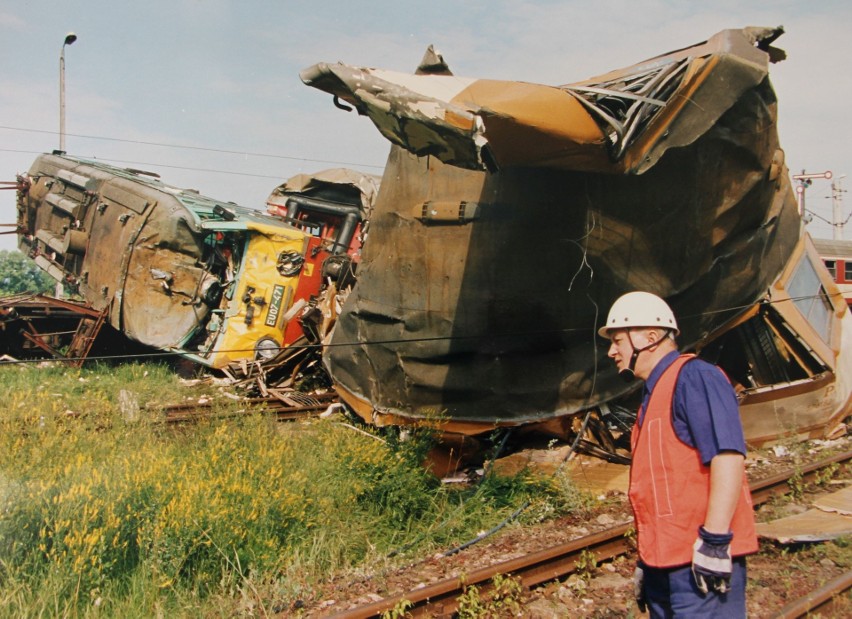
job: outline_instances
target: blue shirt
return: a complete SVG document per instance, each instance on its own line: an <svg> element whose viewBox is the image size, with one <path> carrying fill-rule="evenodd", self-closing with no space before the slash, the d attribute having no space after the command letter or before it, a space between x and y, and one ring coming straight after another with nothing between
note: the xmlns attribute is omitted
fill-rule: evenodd
<svg viewBox="0 0 852 619"><path fill-rule="evenodd" d="M746 449L738 403L734 389L719 368L696 357L683 366L676 385L673 404L673 424L676 435L685 443L697 449L704 464L708 466L713 457L724 451L733 451L745 455ZM672 351L658 362L646 380L639 422L641 426L650 395L664 371L678 358L680 352Z"/></svg>

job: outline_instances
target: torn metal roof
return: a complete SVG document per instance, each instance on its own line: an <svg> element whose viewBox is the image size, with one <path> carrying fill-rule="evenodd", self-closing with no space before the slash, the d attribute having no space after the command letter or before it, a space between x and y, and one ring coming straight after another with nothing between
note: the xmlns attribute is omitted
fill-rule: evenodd
<svg viewBox="0 0 852 619"><path fill-rule="evenodd" d="M466 78L447 74L424 73L413 75L379 69L353 67L340 63L315 65L301 72L303 81L353 105L360 114L368 116L387 139L419 156L431 155L447 163L470 169L497 169L515 165L556 167L573 170L643 173L652 167L667 150L691 144L715 124L743 95L767 78L770 45L784 30L780 28L749 28L722 31L706 42L585 81L558 86L551 86L524 82ZM784 55L775 49L774 58Z"/></svg>

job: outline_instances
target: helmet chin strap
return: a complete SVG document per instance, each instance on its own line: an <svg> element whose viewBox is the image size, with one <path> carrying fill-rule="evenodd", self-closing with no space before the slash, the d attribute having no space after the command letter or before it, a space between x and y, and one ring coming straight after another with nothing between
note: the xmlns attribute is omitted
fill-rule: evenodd
<svg viewBox="0 0 852 619"><path fill-rule="evenodd" d="M659 344L659 341L652 342L641 348L637 349L633 343L630 331L627 331L627 336L633 350L629 363L627 368L619 371L619 376L626 382L631 382L636 379L635 368L639 354Z"/></svg>

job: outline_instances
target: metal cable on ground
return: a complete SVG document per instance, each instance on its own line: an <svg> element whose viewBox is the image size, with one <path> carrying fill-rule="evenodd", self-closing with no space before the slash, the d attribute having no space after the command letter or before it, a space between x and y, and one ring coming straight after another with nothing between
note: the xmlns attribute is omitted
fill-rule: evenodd
<svg viewBox="0 0 852 619"><path fill-rule="evenodd" d="M486 468L484 469L483 474L477 485L481 485L489 474L496 460L503 451L509 438L513 432L513 428L510 428L505 431L501 441L494 453L493 457L489 460Z"/></svg>
<svg viewBox="0 0 852 619"><path fill-rule="evenodd" d="M554 476L561 473L562 469L567 461L574 452L587 428L593 410L591 408L587 413L574 441L560 463L553 475Z"/></svg>
<svg viewBox="0 0 852 619"><path fill-rule="evenodd" d="M526 500L519 508L503 521L491 529L460 545L442 553L441 556L447 557L455 554L488 538L501 530L507 525L515 520L525 509L531 505L531 501ZM564 464L574 452L588 425L589 420L593 411L589 410L586 415L577 436L557 469L551 476L555 476L560 473ZM402 548L394 551L388 555L389 559L413 546L420 538L411 542ZM500 449L504 446L510 432L507 432L501 444ZM448 518L436 528L441 528L452 520ZM485 478L485 473L479 484L480 487ZM496 454L488 470L490 470L496 457ZM464 506L460 504L459 509Z"/></svg>
<svg viewBox="0 0 852 619"><path fill-rule="evenodd" d="M459 546L445 552L440 556L450 556L459 552L489 537L500 530L515 519L531 504L531 500L527 500L519 508L503 521L499 524L491 529L479 535L475 538Z"/></svg>
<svg viewBox="0 0 852 619"><path fill-rule="evenodd" d="M504 434L503 438L500 444L494 452L494 457L490 460L489 465L484 471L482 476L476 486L476 492L458 505L451 515L434 528L427 532L430 534L440 530L453 521L456 515L466 506L468 502L476 498L482 489L483 483L493 467L493 463L502 452L512 432L510 427ZM415 545L425 537L425 532L413 540L399 548L390 552L387 556L391 558L409 549Z"/></svg>
<svg viewBox="0 0 852 619"><path fill-rule="evenodd" d="M475 538L464 543L457 547L442 553L442 556L449 556L486 539L503 528L518 517L531 503L528 499L518 510L501 523L488 531L479 535ZM550 477L554 477L561 472L563 465L574 452L587 427L590 418L593 411L589 410L586 415L577 436L557 469Z"/></svg>

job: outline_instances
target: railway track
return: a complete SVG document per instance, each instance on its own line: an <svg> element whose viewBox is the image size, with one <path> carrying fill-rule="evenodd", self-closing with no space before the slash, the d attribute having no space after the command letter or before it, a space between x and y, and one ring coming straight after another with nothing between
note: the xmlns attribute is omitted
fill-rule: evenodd
<svg viewBox="0 0 852 619"><path fill-rule="evenodd" d="M632 527L632 523L625 523L609 529L515 559L495 564L469 573L444 580L363 606L331 615L337 619L364 619L381 616L404 603L408 603L407 617L450 617L458 608L457 600L467 586L477 586L482 594L487 595L492 579L499 574L516 578L526 590L546 582L564 578L576 571L584 553L593 553L599 563L633 550L625 535ZM812 481L819 470L831 465L848 462L852 457L852 450L753 482L751 488L753 501L756 506L770 500L773 496L787 494L792 490L791 479L795 477L798 483ZM802 616L829 603L836 596L852 587L852 571L784 608L778 616L786 619Z"/></svg>
<svg viewBox="0 0 852 619"><path fill-rule="evenodd" d="M783 607L777 614L773 615L773 619L796 619L815 613L832 613L832 607L835 599L852 588L852 569L830 581L818 589ZM833 614L828 614L827 617L836 616Z"/></svg>

